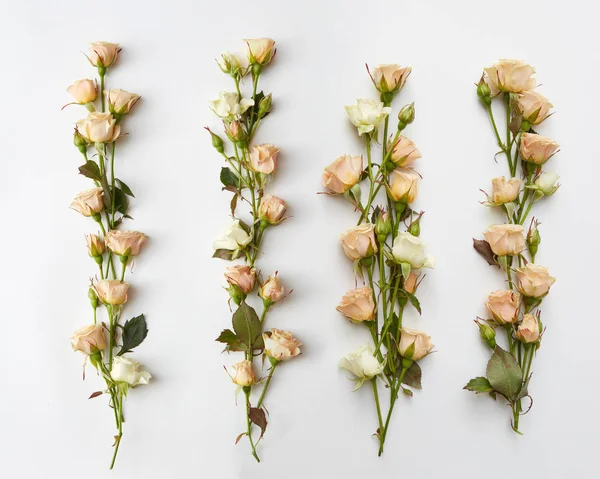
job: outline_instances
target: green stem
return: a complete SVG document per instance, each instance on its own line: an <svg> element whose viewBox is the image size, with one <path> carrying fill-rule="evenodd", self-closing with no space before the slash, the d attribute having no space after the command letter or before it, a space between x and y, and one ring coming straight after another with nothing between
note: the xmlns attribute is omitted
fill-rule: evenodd
<svg viewBox="0 0 600 479"><path fill-rule="evenodd" d="M110 467L111 471L113 469L118 454L119 448L123 433L122 430L122 399L123 399L121 395L116 395L116 402L115 407L117 411L118 421L118 434L115 438L114 452Z"/></svg>
<svg viewBox="0 0 600 479"><path fill-rule="evenodd" d="M491 105L486 105L486 108L492 124L496 137L498 144L499 147L504 151L506 150L506 146L503 143L501 139L493 113Z"/></svg>
<svg viewBox="0 0 600 479"><path fill-rule="evenodd" d="M110 228L114 230L115 220L115 162L115 142L112 143L111 164L111 219Z"/></svg>
<svg viewBox="0 0 600 479"><path fill-rule="evenodd" d="M377 375L371 379L372 386L375 402L378 419L379 428L378 433L380 441L380 451L382 446L383 436L382 436L384 429L382 416L379 397L378 391L377 380Z"/></svg>
<svg viewBox="0 0 600 479"><path fill-rule="evenodd" d="M374 198L374 180L372 172L371 146L371 139L370 135L366 135L365 140L367 157L368 165L368 173L370 185L369 186L369 195L367 204L362 213L359 219L358 225L362 223L363 219L368 219L370 211L371 204Z"/></svg>
<svg viewBox="0 0 600 479"><path fill-rule="evenodd" d="M269 387L274 373L275 368L277 367L277 363L273 365L272 366L264 386L257 404L258 409L262 406L264 398Z"/></svg>
<svg viewBox="0 0 600 479"><path fill-rule="evenodd" d="M405 375L407 371L407 368L403 367L395 387L393 383L391 389L390 405L383 430L382 435L380 438L380 447L378 455L381 456L383 452L384 444L386 437L393 410L398 394L400 388Z"/></svg>
<svg viewBox="0 0 600 479"><path fill-rule="evenodd" d="M250 387L246 387L244 392L246 397L246 413L247 429L247 433L252 450L252 454L256 460L256 461L260 463L259 457L257 454L255 445L252 437L251 430L250 409L250 397L251 389Z"/></svg>
<svg viewBox="0 0 600 479"><path fill-rule="evenodd" d="M104 93L105 83L105 74L100 74L100 87L101 107L101 112L105 112L105 97Z"/></svg>

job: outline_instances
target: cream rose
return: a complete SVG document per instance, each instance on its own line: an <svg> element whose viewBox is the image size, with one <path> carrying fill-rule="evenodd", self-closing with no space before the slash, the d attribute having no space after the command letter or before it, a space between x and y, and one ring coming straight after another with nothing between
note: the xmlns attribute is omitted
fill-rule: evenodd
<svg viewBox="0 0 600 479"><path fill-rule="evenodd" d="M383 93L394 92L401 90L411 72L411 67L402 67L396 64L383 64L375 67L372 72L371 75L372 80L377 90Z"/></svg>
<svg viewBox="0 0 600 479"><path fill-rule="evenodd" d="M540 338L541 334L538 320L536 316L532 314L525 314L522 320L517 329L516 336L521 342L526 343L533 343L537 342Z"/></svg>
<svg viewBox="0 0 600 479"><path fill-rule="evenodd" d="M259 64L263 66L267 65L273 59L275 52L274 47L275 41L269 38L259 38L257 39L245 39L247 57L250 63L255 64Z"/></svg>
<svg viewBox="0 0 600 479"><path fill-rule="evenodd" d="M343 155L337 158L332 164L325 168L323 175L322 182L323 187L327 188L332 193L339 194L343 193L359 182L363 171L363 160L362 156Z"/></svg>
<svg viewBox="0 0 600 479"><path fill-rule="evenodd" d="M94 101L97 97L97 88L95 80L85 79L74 81L73 85L69 86L67 90L73 97L78 104L86 104Z"/></svg>
<svg viewBox="0 0 600 479"><path fill-rule="evenodd" d="M130 285L126 282L122 282L118 280L113 280L106 279L96 282L93 287L100 300L105 304L116 306L124 304L127 300L128 292Z"/></svg>
<svg viewBox="0 0 600 479"><path fill-rule="evenodd" d="M377 100L367 99L358 99L356 105L346 106L345 109L352 124L358 128L359 135L372 132L385 118L391 111L391 107L385 107L383 103Z"/></svg>
<svg viewBox="0 0 600 479"><path fill-rule="evenodd" d="M413 141L404 136L400 136L394 145L392 146L391 142L388 143L388 148L391 149L390 159L397 167L405 167L409 166L422 156L420 152L416 147Z"/></svg>
<svg viewBox="0 0 600 479"><path fill-rule="evenodd" d="M347 370L353 374L357 378L362 381L370 379L382 373L385 367L374 357L372 348L368 345L364 345L342 358L339 362L339 367Z"/></svg>
<svg viewBox="0 0 600 479"><path fill-rule="evenodd" d="M434 346L431 342L431 337L426 334L427 333L404 327L401 330L401 335L400 342L398 346L398 349L401 355L406 358L415 361L419 361L430 353Z"/></svg>
<svg viewBox="0 0 600 479"><path fill-rule="evenodd" d="M111 374L111 376L114 381L126 383L133 387L140 385L147 385L152 376L149 372L142 369L142 364L131 358L123 356L114 356Z"/></svg>
<svg viewBox="0 0 600 479"><path fill-rule="evenodd" d="M236 251L244 249L249 244L252 242L252 238L241 226L239 220L235 220L225 231L222 236L217 239L213 242L213 249L218 250L222 249L232 251Z"/></svg>
<svg viewBox="0 0 600 479"><path fill-rule="evenodd" d="M350 290L344 296L336 308L338 312L354 322L370 321L374 319L376 314L376 306L373 297L373 290L369 287L363 287Z"/></svg>
<svg viewBox="0 0 600 479"><path fill-rule="evenodd" d="M288 360L301 354L300 347L303 344L293 336L290 332L283 330L273 328L270 332L263 333L264 349L267 356L278 361Z"/></svg>
<svg viewBox="0 0 600 479"><path fill-rule="evenodd" d="M560 185L556 183L560 177L554 172L543 171L536 179L532 188L540 192L545 196L549 196L555 193Z"/></svg>
<svg viewBox="0 0 600 479"><path fill-rule="evenodd" d="M227 120L238 120L243 113L249 108L254 105L254 100L245 98L240 98L236 92L220 92L218 99L209 102L209 106L214 113L221 118Z"/></svg>
<svg viewBox="0 0 600 479"><path fill-rule="evenodd" d="M522 133L521 136L520 153L523 160L527 162L538 164L542 164L549 160L559 149L559 145L551 139L537 134L527 133Z"/></svg>
<svg viewBox="0 0 600 479"><path fill-rule="evenodd" d="M535 88L536 84L535 79L531 76L536 72L533 67L519 60L501 59L499 62L490 67L483 69L487 75L486 82L490 86L493 95L499 91L506 92L518 93Z"/></svg>
<svg viewBox="0 0 600 479"><path fill-rule="evenodd" d="M512 255L517 255L523 251L526 248L523 225L503 224L501 225L493 225L489 227L487 232L483 233L494 254L499 256Z"/></svg>
<svg viewBox="0 0 600 479"><path fill-rule="evenodd" d="M340 237L341 244L345 253L351 260L355 261L374 255L378 250L374 232L375 226L369 223L363 223L344 232Z"/></svg>
<svg viewBox="0 0 600 479"><path fill-rule="evenodd" d="M277 271L268 277L267 281L262 284L259 290L259 296L264 300L274 303L279 301L285 297L285 289L282 284L278 276Z"/></svg>
<svg viewBox="0 0 600 479"><path fill-rule="evenodd" d="M88 217L93 216L99 213L104 209L103 192L102 188L92 188L81 192L74 198L70 206L70 207L84 216Z"/></svg>
<svg viewBox="0 0 600 479"><path fill-rule="evenodd" d="M118 44L106 42L95 42L90 44L89 54L88 58L92 65L99 67L109 67L115 62L121 49L120 49Z"/></svg>
<svg viewBox="0 0 600 479"><path fill-rule="evenodd" d="M103 327L101 324L93 324L81 328L76 331L71 339L71 346L74 351L79 351L88 356L97 352L105 349L107 345Z"/></svg>
<svg viewBox="0 0 600 479"><path fill-rule="evenodd" d="M511 202L518 198L522 182L519 178L509 178L507 181L504 176L503 176L492 179L492 188L491 203L495 205L499 205Z"/></svg>
<svg viewBox="0 0 600 479"><path fill-rule="evenodd" d="M250 166L253 171L267 174L271 174L276 169L278 156L280 149L274 145L268 144L263 144L259 145L252 145L250 152Z"/></svg>
<svg viewBox="0 0 600 479"><path fill-rule="evenodd" d="M529 263L524 267L516 268L517 282L517 288L525 297L542 298L547 294L550 288L557 279L549 275L548 268L531 263Z"/></svg>
<svg viewBox="0 0 600 479"><path fill-rule="evenodd" d="M435 263L434 257L424 255L426 243L419 238L407 232L399 232L393 243L392 254L396 262L409 264L413 269L426 268L433 268Z"/></svg>
<svg viewBox="0 0 600 479"><path fill-rule="evenodd" d="M225 52L221 55L221 59L217 60L218 65L224 73L229 74L245 76L247 74L249 65L248 59L236 53L229 52Z"/></svg>
<svg viewBox="0 0 600 479"><path fill-rule="evenodd" d="M418 190L418 176L409 170L396 169L392 172L390 180L389 195L394 201L408 204L414 202L417 196Z"/></svg>
<svg viewBox="0 0 600 479"><path fill-rule="evenodd" d="M105 249L105 242L99 236L94 234L86 235L86 241L88 249L88 254L92 257L96 257L100 256L104 253Z"/></svg>
<svg viewBox="0 0 600 479"><path fill-rule="evenodd" d="M93 143L110 143L115 141L120 135L120 126L116 124L116 120L111 113L92 112L85 118L76 123L78 132L86 139Z"/></svg>
<svg viewBox="0 0 600 479"><path fill-rule="evenodd" d="M518 102L518 107L521 112L523 119L532 124L538 124L545 120L550 114L549 110L554 106L546 97L534 91L525 91L520 96Z"/></svg>
<svg viewBox="0 0 600 479"><path fill-rule="evenodd" d="M137 94L128 92L120 89L113 89L104 92L108 104L109 110L112 114L121 116L128 114L141 97Z"/></svg>
<svg viewBox="0 0 600 479"><path fill-rule="evenodd" d="M287 210L287 206L285 202L279 198L271 195L266 194L262 199L259 208L259 218L269 224L276 225L280 223L285 219L285 215Z"/></svg>
<svg viewBox="0 0 600 479"><path fill-rule="evenodd" d="M111 230L106 234L105 239L106 246L114 253L120 256L136 256L139 254L141 247L147 242L147 236L143 233L135 231L127 231Z"/></svg>
<svg viewBox="0 0 600 479"><path fill-rule="evenodd" d="M248 294L253 290L255 285L256 273L255 269L245 265L233 265L226 268L224 275L226 280L230 285L234 285L240 288L243 293Z"/></svg>
<svg viewBox="0 0 600 479"><path fill-rule="evenodd" d="M488 310L497 324L501 325L514 323L518 320L521 298L519 294L511 290L501 290L490 293L486 302L485 305Z"/></svg>
<svg viewBox="0 0 600 479"><path fill-rule="evenodd" d="M245 387L253 385L257 381L256 375L253 369L251 361L247 360L244 360L237 363L232 366L233 371L233 375L232 380L237 386Z"/></svg>

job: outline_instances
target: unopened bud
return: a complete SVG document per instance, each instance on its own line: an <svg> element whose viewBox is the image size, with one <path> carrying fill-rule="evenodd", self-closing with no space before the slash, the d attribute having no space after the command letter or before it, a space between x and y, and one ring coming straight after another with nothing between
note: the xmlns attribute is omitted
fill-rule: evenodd
<svg viewBox="0 0 600 479"><path fill-rule="evenodd" d="M485 81L483 77L482 77L479 82L477 86L477 95L486 106L491 106L491 90L489 86Z"/></svg>
<svg viewBox="0 0 600 479"><path fill-rule="evenodd" d="M258 118L262 118L268 114L271 110L272 102L272 96L273 95L269 94L268 95L262 98L259 103L258 110Z"/></svg>
<svg viewBox="0 0 600 479"><path fill-rule="evenodd" d="M399 130L403 130L406 126L414 121L415 117L415 113L414 102L405 106L399 111L398 118L399 122L398 127Z"/></svg>
<svg viewBox="0 0 600 479"><path fill-rule="evenodd" d="M244 293L238 285L230 283L228 290L230 296L236 305L240 305L245 299L247 295Z"/></svg>
<svg viewBox="0 0 600 479"><path fill-rule="evenodd" d="M496 339L495 341L496 334L494 329L485 322L480 320L475 320L476 324L478 325L481 337L488 345L491 349L495 349L496 345Z"/></svg>
<svg viewBox="0 0 600 479"><path fill-rule="evenodd" d="M224 152L224 148L222 139L208 128L204 128L211 134L212 145L219 153L223 153Z"/></svg>
<svg viewBox="0 0 600 479"><path fill-rule="evenodd" d="M225 131L228 138L233 142L238 142L246 139L245 131L244 131L239 121L233 121L225 126ZM213 147L215 145L213 139Z"/></svg>
<svg viewBox="0 0 600 479"><path fill-rule="evenodd" d="M412 221L408 229L408 231L411 235L415 236L419 236L420 234L420 223L421 215L419 215L416 220Z"/></svg>
<svg viewBox="0 0 600 479"><path fill-rule="evenodd" d="M96 309L98 305L98 298L96 293L94 289L90 287L88 290L88 297L91 305L93 309Z"/></svg>
<svg viewBox="0 0 600 479"><path fill-rule="evenodd" d="M378 240L380 244L384 243L387 237L391 234L392 230L392 226L391 219L389 212L384 211L380 213L376 221L375 226L375 232L377 236Z"/></svg>
<svg viewBox="0 0 600 479"><path fill-rule="evenodd" d="M81 153L85 155L87 153L88 143L86 139L80 134L77 128L74 129L73 142L74 144Z"/></svg>

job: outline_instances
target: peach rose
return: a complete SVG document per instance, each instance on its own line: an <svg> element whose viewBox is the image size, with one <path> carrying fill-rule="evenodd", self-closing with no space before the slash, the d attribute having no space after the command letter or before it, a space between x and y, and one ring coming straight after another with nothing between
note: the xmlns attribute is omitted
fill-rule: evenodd
<svg viewBox="0 0 600 479"><path fill-rule="evenodd" d="M369 223L363 223L344 232L340 237L341 243L345 253L350 259L354 261L374 255L378 250L374 232L374 225Z"/></svg>
<svg viewBox="0 0 600 479"><path fill-rule="evenodd" d="M245 265L234 265L227 267L224 274L227 281L230 285L234 285L240 288L243 293L248 294L254 289L255 283L256 273L255 269Z"/></svg>
<svg viewBox="0 0 600 479"><path fill-rule="evenodd" d="M431 342L431 337L425 333L412 329L403 327L401 330L401 336L398 348L401 355L406 358L415 361L419 361L430 353L434 346Z"/></svg>
<svg viewBox="0 0 600 479"><path fill-rule="evenodd" d="M376 318L376 306L373 297L373 290L369 287L362 287L349 290L344 296L336 308L338 312L354 322L370 321Z"/></svg>
<svg viewBox="0 0 600 479"><path fill-rule="evenodd" d="M542 164L549 160L559 149L559 144L549 138L537 134L527 133L522 133L521 136L520 153L523 160L527 162L538 164Z"/></svg>
<svg viewBox="0 0 600 479"><path fill-rule="evenodd" d="M509 178L507 181L504 176L503 176L492 179L492 188L491 203L498 205L511 202L518 198L522 181L517 178Z"/></svg>
<svg viewBox="0 0 600 479"><path fill-rule="evenodd" d="M100 300L105 304L116 306L124 304L127 300L128 290L130 285L126 282L122 282L118 280L113 280L105 279L95 283L93 287Z"/></svg>
<svg viewBox="0 0 600 479"><path fill-rule="evenodd" d="M371 74L371 78L377 90L383 93L394 92L401 90L412 70L411 67L402 67L396 64L383 64L375 67Z"/></svg>
<svg viewBox="0 0 600 479"><path fill-rule="evenodd" d="M519 60L501 59L499 62L490 67L483 69L487 75L486 82L490 87L493 96L499 91L506 92L518 93L535 88L536 84L535 80L532 76L536 71L533 67Z"/></svg>
<svg viewBox="0 0 600 479"><path fill-rule="evenodd" d="M529 263L524 267L516 268L517 282L517 289L525 296L535 298L542 298L547 294L550 288L557 279L549 275L548 268L531 263Z"/></svg>
<svg viewBox="0 0 600 479"><path fill-rule="evenodd" d="M524 343L534 343L538 341L541 334L538 320L536 316L532 314L525 314L521 322L518 327L516 334L517 339Z"/></svg>
<svg viewBox="0 0 600 479"><path fill-rule="evenodd" d="M257 39L245 39L247 56L250 63L255 64L259 64L263 66L267 65L272 59L275 53L274 47L275 41L269 38L259 38Z"/></svg>
<svg viewBox="0 0 600 479"><path fill-rule="evenodd" d="M403 203L412 203L416 198L418 191L418 176L408 170L397 169L392 172L390 181L389 194L392 198L395 201Z"/></svg>
<svg viewBox="0 0 600 479"><path fill-rule="evenodd" d="M76 123L79 134L92 143L110 143L115 141L120 135L120 126L116 124L116 120L111 113L92 112L85 118Z"/></svg>
<svg viewBox="0 0 600 479"><path fill-rule="evenodd" d="M104 92L108 105L109 111L115 115L121 116L129 113L133 107L139 100L141 97L137 94L128 92L120 89L113 89Z"/></svg>
<svg viewBox="0 0 600 479"><path fill-rule="evenodd" d="M96 215L104 209L103 192L102 188L92 188L81 192L74 198L70 206L75 210L84 216L88 217Z"/></svg>
<svg viewBox="0 0 600 479"><path fill-rule="evenodd" d="M78 104L86 104L94 101L97 97L97 88L95 80L85 79L74 81L73 85L69 86L67 90L73 97Z"/></svg>
<svg viewBox="0 0 600 479"><path fill-rule="evenodd" d="M404 290L411 294L415 293L420 283L419 279L420 275L413 271L411 271L408 277L408 278L405 279L404 284Z"/></svg>
<svg viewBox="0 0 600 479"><path fill-rule="evenodd" d="M270 332L263 333L264 349L267 356L278 361L288 360L301 354L300 347L303 344L293 336L290 332L283 330L273 328Z"/></svg>
<svg viewBox="0 0 600 479"><path fill-rule="evenodd" d="M276 225L282 222L287 210L287 206L285 202L279 198L271 195L266 194L262 199L259 208L259 218L272 225Z"/></svg>
<svg viewBox="0 0 600 479"><path fill-rule="evenodd" d="M120 49L118 44L106 42L95 42L90 44L89 54L88 58L92 65L99 67L109 67L115 62L121 49Z"/></svg>
<svg viewBox="0 0 600 479"><path fill-rule="evenodd" d="M262 145L251 146L250 157L250 166L253 171L267 174L271 174L276 169L278 156L280 149L273 145L269 144L262 144Z"/></svg>
<svg viewBox="0 0 600 479"><path fill-rule="evenodd" d="M327 188L331 193L338 194L343 193L359 182L363 171L363 160L362 156L356 156L344 155L337 158L332 164L325 168L323 175L322 182L323 187Z"/></svg>
<svg viewBox="0 0 600 479"><path fill-rule="evenodd" d="M492 250L497 256L513 255L517 255L523 251L526 248L523 225L504 224L500 225L493 225L488 228L488 232L483 233Z"/></svg>
<svg viewBox="0 0 600 479"><path fill-rule="evenodd" d="M139 254L141 247L147 242L147 236L141 232L133 231L127 231L111 230L106 234L105 239L106 246L114 253L120 256L136 256Z"/></svg>
<svg viewBox="0 0 600 479"><path fill-rule="evenodd" d="M397 167L404 167L409 166L422 156L420 152L416 147L413 141L404 136L399 136L399 137L395 144L392 146L390 141L387 147L391 149L390 159Z"/></svg>
<svg viewBox="0 0 600 479"><path fill-rule="evenodd" d="M278 276L277 271L270 276L268 278L266 282L262 284L259 290L259 296L264 300L274 303L279 301L285 297L285 290Z"/></svg>
<svg viewBox="0 0 600 479"><path fill-rule="evenodd" d="M237 363L232 366L234 373L232 380L237 386L245 387L253 385L257 381L256 375L253 369L251 361L247 360L244 360Z"/></svg>
<svg viewBox="0 0 600 479"><path fill-rule="evenodd" d="M545 120L550 114L549 112L553 105L546 97L534 91L525 91L520 96L518 102L518 107L521 112L523 119L532 124L538 124Z"/></svg>
<svg viewBox="0 0 600 479"><path fill-rule="evenodd" d="M88 356L97 352L105 349L107 345L103 327L101 324L93 324L81 328L76 331L71 339L71 346L74 351L79 351Z"/></svg>
<svg viewBox="0 0 600 479"><path fill-rule="evenodd" d="M496 323L500 325L515 323L518 319L521 296L512 290L500 290L500 291L491 292L485 305Z"/></svg>
<svg viewBox="0 0 600 479"><path fill-rule="evenodd" d="M88 249L88 254L92 257L96 257L100 256L104 253L105 249L105 242L99 236L94 234L86 235L86 241Z"/></svg>

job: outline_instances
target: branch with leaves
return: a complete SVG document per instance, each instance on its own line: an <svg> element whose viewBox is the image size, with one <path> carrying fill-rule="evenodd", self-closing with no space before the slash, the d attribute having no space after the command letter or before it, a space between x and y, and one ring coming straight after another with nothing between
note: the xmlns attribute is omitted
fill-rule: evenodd
<svg viewBox="0 0 600 479"><path fill-rule="evenodd" d="M530 410L533 403L529 390L532 362L540 346L544 330L541 319L541 304L555 280L545 267L534 263L541 240L538 218L529 216L534 203L554 194L558 188L558 174L544 170L546 162L558 152L559 145L551 139L538 134L533 128L548 118L553 105L542 95L535 91L534 67L517 60L502 60L486 69L477 85L477 93L489 117L498 147L507 160L509 179L503 176L492 179L492 191L482 204L501 209L506 218L506 223L489 227L482 240L474 239L474 248L490 264L505 272L507 288L490 294L485 305L490 315L487 319L477 318L476 322L483 340L493 351L486 370L486 376L473 378L464 389L478 393L487 393L496 400L499 395L506 399L512 410L512 429L520 435L519 418ZM496 119L492 104L495 99L504 110L505 125ZM506 337L505 349L498 345L497 331L503 330ZM525 224L530 225L526 234L524 229Z"/></svg>
<svg viewBox="0 0 600 479"><path fill-rule="evenodd" d="M118 88L105 90L106 75L114 66L121 50L118 44L99 42L91 44L87 59L97 69L98 79L85 79L74 82L68 89L74 100L68 105L82 105L89 112L87 117L77 122L74 133L74 144L83 157L83 163L79 168L79 173L93 182L94 187L79 193L70 206L85 217L91 219L100 231L86 236L88 253L96 265L97 271L87 292L93 312L93 323L77 330L71 340L72 349L85 355L107 387L92 394L89 399L105 395L109 397L109 406L113 411L117 432L114 438L114 448L110 469L114 466L123 434L123 402L130 389L149 382L151 375L142 369L142 364L131 358L130 353L144 341L148 332L144 315L139 315L122 323L124 306L127 300L130 285L125 279L128 266L139 253L147 238L142 232L119 230L125 220L133 219L128 215L129 198L134 196L130 188L116 175L115 166L116 143L122 135L121 123L141 97ZM98 309L106 311L106 322L98 318Z"/></svg>
<svg viewBox="0 0 600 479"><path fill-rule="evenodd" d="M413 142L402 134L406 127L415 120L414 104L405 105L398 114L398 123L394 132L389 134L389 117L393 100L401 90L411 72L411 68L392 64L376 66L372 73L366 68L381 99L359 99L356 105L346 107L347 115L365 143L367 164L365 168L363 156L343 155L326 168L323 175L323 184L329 195L341 195L354 206L359 216L357 226L345 232L340 239L346 256L353 261L356 278L363 285L346 293L336 309L351 322L363 325L371 337L372 345L364 345L342 359L338 365L352 373L358 389L367 381L372 386L378 421L378 427L375 434L379 441L379 456L383 453L393 411L400 392L412 397L412 389L421 389L421 370L419 362L433 350L429 335L403 326L404 309L409 305L421 313L421 306L415 294L424 276L420 269L433 267L433 259L425 254L425 243L419 238L423 213L413 210L412 205L416 198L420 176L413 168L413 163L422 156ZM379 389L381 382L389 392L389 404L386 412L381 402ZM383 140L378 160L373 150L378 144L378 129L383 122ZM366 199L362 200L361 183L366 183L368 191Z"/></svg>
<svg viewBox="0 0 600 479"><path fill-rule="evenodd" d="M245 40L246 56L225 52L218 62L220 69L233 80L235 92L220 92L218 99L210 102L210 109L222 120L226 141L208 128L214 147L226 163L221 169L220 178L223 189L233 194L230 204L233 223L214 243L214 257L230 261L242 259L243 263L226 267L225 274L228 293L236 308L233 314L231 329L224 329L216 340L224 344L226 353L243 353L245 359L232 366L232 371L228 372L238 391L242 390L245 398L246 429L237 437L236 444L244 436L248 437L253 457L260 462L256 447L263 437L268 423L264 401L275 372L283 362L299 355L301 343L288 331L277 329L265 330L267 316L273 306L287 296L276 271L263 282L256 266L266 230L286 220L287 205L284 201L265 192L277 167L279 148L271 144L255 144L254 139L259 127L272 110L272 94L266 95L257 88L264 68L270 64L276 53L273 39L263 38ZM266 359L270 366L267 377L257 378L256 363L263 367ZM243 82L249 75L251 79L251 94L245 97L242 93ZM253 301L263 306L260 316L249 302ZM258 440L253 439L253 425L260 429ZM254 392L259 398L253 398Z"/></svg>

